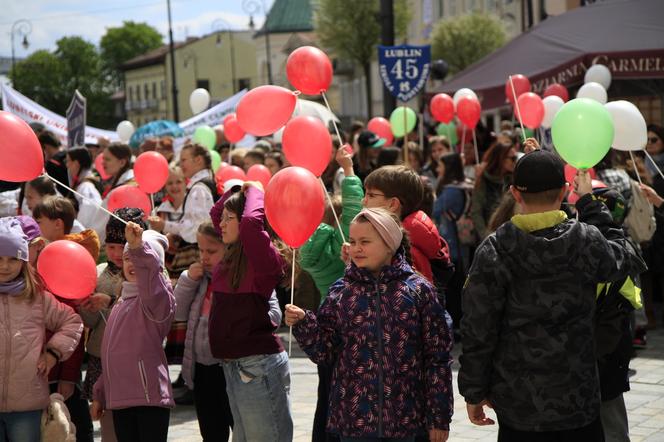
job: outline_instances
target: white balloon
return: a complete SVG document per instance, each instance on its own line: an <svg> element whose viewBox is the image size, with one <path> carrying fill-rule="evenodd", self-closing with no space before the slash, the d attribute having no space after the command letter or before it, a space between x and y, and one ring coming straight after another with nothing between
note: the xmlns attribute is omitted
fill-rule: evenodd
<svg viewBox="0 0 664 442"><path fill-rule="evenodd" d="M128 120L124 120L117 125L116 132L118 136L123 143L127 143L135 131L134 125Z"/></svg>
<svg viewBox="0 0 664 442"><path fill-rule="evenodd" d="M551 127L554 118L557 113L560 109L565 103L559 96L551 95L543 98L542 103L543 101L545 111L541 126L547 129Z"/></svg>
<svg viewBox="0 0 664 442"><path fill-rule="evenodd" d="M190 96L190 106L192 111L194 115L198 114L202 112L208 108L210 101L210 97L209 93L206 89L202 88L198 88L193 91Z"/></svg>
<svg viewBox="0 0 664 442"><path fill-rule="evenodd" d="M598 83L594 82L584 84L577 93L577 98L587 98L592 99L602 104L606 104L608 96L606 91L602 85Z"/></svg>
<svg viewBox="0 0 664 442"><path fill-rule="evenodd" d="M593 82L599 83L606 90L608 90L612 80L612 76L610 70L604 65L599 64L595 64L588 69L584 77L584 83L588 83Z"/></svg>
<svg viewBox="0 0 664 442"><path fill-rule="evenodd" d="M645 148L647 141L647 127L645 119L637 107L630 102L622 100L607 103L605 107L611 115L613 120L615 133L612 147L619 150L628 151L635 151Z"/></svg>
<svg viewBox="0 0 664 442"><path fill-rule="evenodd" d="M478 99L476 93L472 90L468 88L462 88L458 90L457 90L453 96L453 100L456 110L456 104L457 106L459 100L465 96L469 96Z"/></svg>

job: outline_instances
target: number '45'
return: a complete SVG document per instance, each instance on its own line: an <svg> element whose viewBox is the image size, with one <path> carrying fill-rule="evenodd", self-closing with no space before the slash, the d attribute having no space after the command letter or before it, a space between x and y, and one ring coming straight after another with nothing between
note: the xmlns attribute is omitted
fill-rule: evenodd
<svg viewBox="0 0 664 442"><path fill-rule="evenodd" d="M405 70L405 74L406 78L411 80L416 79L419 75L419 70L417 66L417 60L413 59L405 59ZM394 75L397 80L402 80L404 76L404 71L402 62L404 61L400 58L389 72Z"/></svg>

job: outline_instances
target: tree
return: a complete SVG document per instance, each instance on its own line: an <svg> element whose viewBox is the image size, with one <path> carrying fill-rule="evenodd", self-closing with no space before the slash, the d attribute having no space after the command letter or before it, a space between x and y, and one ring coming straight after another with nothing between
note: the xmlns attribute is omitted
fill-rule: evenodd
<svg viewBox="0 0 664 442"><path fill-rule="evenodd" d="M506 33L502 23L497 17L485 14L475 13L458 18L447 19L440 22L435 26L432 36L432 57L435 59L442 58L449 64L449 73L454 74L463 70L470 65L504 45L506 41Z"/></svg>
<svg viewBox="0 0 664 442"><path fill-rule="evenodd" d="M46 50L38 50L23 60L16 63L16 64L9 74L14 88L23 94L45 107L55 111L62 108L62 88L61 82L63 69L61 60L55 55Z"/></svg>
<svg viewBox="0 0 664 442"><path fill-rule="evenodd" d="M379 0L317 0L315 11L315 30L323 46L335 52L339 57L350 60L361 66L365 77L367 109L371 115L372 91L371 73L370 69L372 60L376 58L377 52L376 48L380 41L380 35ZM398 39L405 35L409 19L408 0L395 0L394 4L395 20L395 33Z"/></svg>
<svg viewBox="0 0 664 442"><path fill-rule="evenodd" d="M100 45L103 72L110 80L110 84L116 89L121 89L124 84L123 74L119 67L125 62L132 58L157 48L163 44L163 37L157 30L146 23L138 23L131 21L124 21L122 27L109 28L104 36L101 38Z"/></svg>

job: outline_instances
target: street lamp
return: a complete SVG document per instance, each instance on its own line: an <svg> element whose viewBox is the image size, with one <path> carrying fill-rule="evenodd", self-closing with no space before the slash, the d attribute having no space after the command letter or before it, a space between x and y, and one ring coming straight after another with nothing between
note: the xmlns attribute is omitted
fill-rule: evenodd
<svg viewBox="0 0 664 442"><path fill-rule="evenodd" d="M29 43L26 37L32 32L32 25L30 21L24 19L20 19L13 23L10 34L11 36L12 61L11 66L12 77L13 77L15 61L15 47L14 42L15 34L23 38L22 43L23 48L26 49L29 47Z"/></svg>
<svg viewBox="0 0 664 442"><path fill-rule="evenodd" d="M253 15L257 14L261 10L265 17L264 25L263 26L265 34L266 49L267 65L268 83L273 84L272 78L271 59L270 46L268 22L268 12L264 0L243 0L242 6L244 11L250 16L250 28L253 21Z"/></svg>
<svg viewBox="0 0 664 442"><path fill-rule="evenodd" d="M232 94L236 93L236 71L235 67L234 46L233 33L229 24L224 20L220 18L214 20L212 24L212 31L217 32L216 43L217 47L221 47L221 36L219 32L220 30L224 30L228 32L230 43L230 48L229 46L231 68L232 88Z"/></svg>

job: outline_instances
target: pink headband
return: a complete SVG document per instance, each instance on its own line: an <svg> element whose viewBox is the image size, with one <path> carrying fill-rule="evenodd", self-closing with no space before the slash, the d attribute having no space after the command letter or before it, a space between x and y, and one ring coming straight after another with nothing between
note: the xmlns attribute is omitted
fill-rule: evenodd
<svg viewBox="0 0 664 442"><path fill-rule="evenodd" d="M380 236L390 249L394 252L400 247L403 237L403 233L398 223L386 211L367 208L365 208L357 214L353 221L355 222L357 219L362 217L368 220L376 230Z"/></svg>

